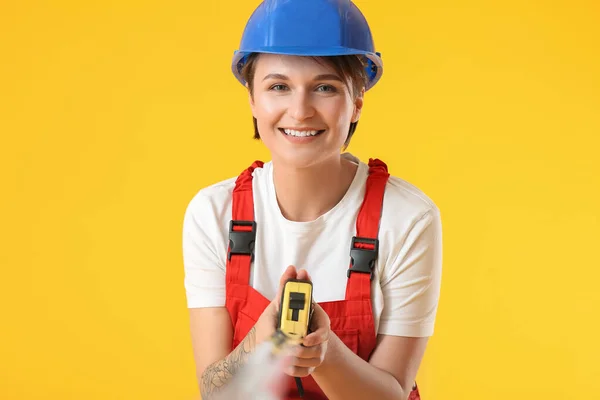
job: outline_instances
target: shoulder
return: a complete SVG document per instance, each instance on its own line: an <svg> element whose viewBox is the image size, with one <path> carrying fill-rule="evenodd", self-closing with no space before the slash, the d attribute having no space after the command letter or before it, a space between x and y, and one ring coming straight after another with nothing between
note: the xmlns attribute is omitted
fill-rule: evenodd
<svg viewBox="0 0 600 400"><path fill-rule="evenodd" d="M185 213L187 218L191 216L198 220L211 221L229 221L231 217L231 213L233 193L238 177L235 176L204 187L197 191L188 204ZM253 173L253 191L263 192L264 183L268 180L268 173L271 167L271 163L265 163L262 168L256 168Z"/></svg>
<svg viewBox="0 0 600 400"><path fill-rule="evenodd" d="M422 219L429 217L437 218L439 215L439 209L433 200L421 189L414 184L401 177L390 174L389 178L387 182L384 194L380 227L380 233L389 230L399 233L399 231L405 231ZM350 153L344 153L343 156L359 165L359 172L363 171L363 196L367 179L369 166L365 163Z"/></svg>
<svg viewBox="0 0 600 400"><path fill-rule="evenodd" d="M187 207L186 213L191 213L195 215L217 214L230 204L235 183L236 177L230 178L200 189L192 198Z"/></svg>
<svg viewBox="0 0 600 400"><path fill-rule="evenodd" d="M397 176L390 176L387 183L384 198L383 212L391 219L396 220L401 218L420 219L427 215L434 215L439 214L439 208L431 198L423 190L404 179Z"/></svg>
<svg viewBox="0 0 600 400"><path fill-rule="evenodd" d="M436 246L441 239L441 223L440 210L432 198L417 186L398 176L390 176L385 191L381 218L379 235L382 241L383 248L388 251L389 261L398 256L405 255L407 251L419 251Z"/></svg>
<svg viewBox="0 0 600 400"><path fill-rule="evenodd" d="M193 274L192 270L201 270L206 271L208 267L219 267L223 272L225 267L219 249L224 248L226 239L222 234L227 223L227 210L232 208L227 203L234 186L234 180L229 179L204 188L198 191L189 202L185 211L182 224L183 232L182 242L185 268L188 273ZM201 265L197 265L198 260L211 261Z"/></svg>
<svg viewBox="0 0 600 400"><path fill-rule="evenodd" d="M235 178L230 178L203 188L196 193L189 202L185 211L183 224L185 231L194 231L198 232L202 231L207 236L215 238L216 234L224 228L230 218L231 213L232 193L235 186Z"/></svg>

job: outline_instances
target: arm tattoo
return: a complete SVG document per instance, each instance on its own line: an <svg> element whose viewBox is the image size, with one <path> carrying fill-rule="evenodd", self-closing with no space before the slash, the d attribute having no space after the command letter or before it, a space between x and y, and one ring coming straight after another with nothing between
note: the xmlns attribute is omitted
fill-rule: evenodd
<svg viewBox="0 0 600 400"><path fill-rule="evenodd" d="M202 375L201 395L203 400L210 400L210 396L220 391L224 386L238 371L246 362L250 354L254 351L255 345L255 328L253 327L239 345L226 357L208 366Z"/></svg>

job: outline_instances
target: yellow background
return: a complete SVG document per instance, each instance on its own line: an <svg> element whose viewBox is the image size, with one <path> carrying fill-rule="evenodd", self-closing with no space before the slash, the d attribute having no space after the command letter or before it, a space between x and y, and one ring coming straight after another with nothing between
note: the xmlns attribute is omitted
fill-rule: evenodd
<svg viewBox="0 0 600 400"><path fill-rule="evenodd" d="M253 141L246 93L229 72L230 59L256 1L3 1L0 5L0 268L0 399L192 399L197 395L188 329L180 243L182 216L189 200L203 186L236 175L256 158L269 159L261 143ZM364 160L373 155L387 161L393 174L412 182L432 197L442 211L444 231L444 276L437 326L418 376L424 399L600 399L599 336L600 216L600 4L596 1L356 1L369 21L386 66L382 80L366 97L364 115L349 150Z"/></svg>

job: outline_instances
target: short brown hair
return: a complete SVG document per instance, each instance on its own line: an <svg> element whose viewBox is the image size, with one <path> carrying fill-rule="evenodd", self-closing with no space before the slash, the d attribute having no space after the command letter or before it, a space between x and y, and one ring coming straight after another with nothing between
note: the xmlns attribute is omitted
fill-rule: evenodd
<svg viewBox="0 0 600 400"><path fill-rule="evenodd" d="M367 84L368 80L366 69L367 65L364 57L356 55L344 55L340 56L320 56L310 57L319 62L323 62L331 66L339 75L345 79L352 95L355 99ZM253 93L253 86L256 67L256 62L260 53L251 53L248 57L241 72L244 79L247 83L251 96ZM347 137L344 144L344 149L348 146L357 126L358 121L351 123ZM260 139L256 118L253 117L254 133L254 139Z"/></svg>

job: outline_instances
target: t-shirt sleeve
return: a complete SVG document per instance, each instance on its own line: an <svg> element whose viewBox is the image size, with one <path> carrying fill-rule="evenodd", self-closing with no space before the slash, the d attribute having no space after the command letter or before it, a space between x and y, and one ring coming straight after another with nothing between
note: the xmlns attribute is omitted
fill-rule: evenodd
<svg viewBox="0 0 600 400"><path fill-rule="evenodd" d="M214 214L210 212L212 208L208 200L204 196L198 195L190 202L186 210L183 223L183 236L182 241L184 269L185 275L184 282L188 308L216 307L225 306L225 257L218 252L215 243L222 234L219 230L217 219Z"/></svg>
<svg viewBox="0 0 600 400"><path fill-rule="evenodd" d="M433 334L441 284L442 260L442 234L440 214L435 206L415 221L408 233L394 244L390 262L384 268L380 282L383 296L384 305L381 316L378 333L396 336L419 337L427 337Z"/></svg>

